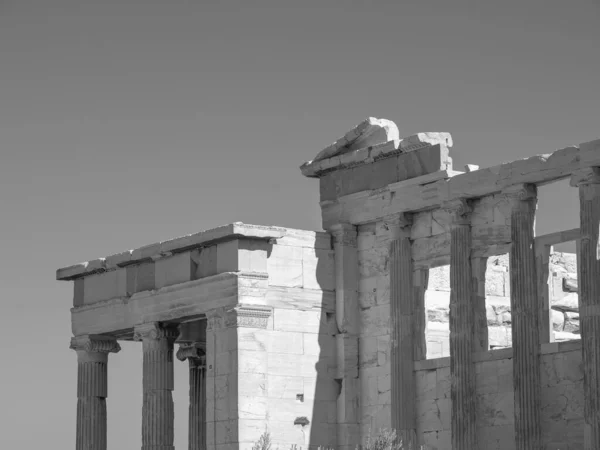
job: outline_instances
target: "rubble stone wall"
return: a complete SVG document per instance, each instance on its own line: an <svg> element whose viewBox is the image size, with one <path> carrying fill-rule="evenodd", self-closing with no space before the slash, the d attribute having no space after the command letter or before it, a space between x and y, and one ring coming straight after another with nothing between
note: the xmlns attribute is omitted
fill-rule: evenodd
<svg viewBox="0 0 600 450"><path fill-rule="evenodd" d="M580 338L578 304L576 254L555 252L550 255L550 278L549 289L554 341L562 341ZM487 323L490 349L512 347L511 329L510 286L508 254L488 258L485 281ZM428 318L427 329L427 359L449 356L449 312L450 294L449 265L430 269L428 289L426 293L426 305Z"/></svg>

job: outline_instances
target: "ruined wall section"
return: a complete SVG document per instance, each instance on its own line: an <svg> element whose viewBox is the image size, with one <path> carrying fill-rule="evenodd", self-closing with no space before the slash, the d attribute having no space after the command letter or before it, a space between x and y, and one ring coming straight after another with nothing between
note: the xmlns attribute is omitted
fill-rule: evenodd
<svg viewBox="0 0 600 450"><path fill-rule="evenodd" d="M580 342L544 344L541 357L542 369L541 375L542 387L542 431L544 447L551 450L583 448L583 375ZM514 448L514 397L512 373L512 349L504 349L485 354L478 354L475 362L476 370L477 427L478 441L481 448L492 449ZM449 357L421 362L416 373L417 405L419 432L423 444L435 449L450 449L450 380Z"/></svg>

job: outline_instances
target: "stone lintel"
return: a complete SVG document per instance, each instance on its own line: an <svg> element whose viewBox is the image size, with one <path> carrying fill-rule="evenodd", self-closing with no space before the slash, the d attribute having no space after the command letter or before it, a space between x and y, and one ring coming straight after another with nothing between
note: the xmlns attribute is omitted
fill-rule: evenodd
<svg viewBox="0 0 600 450"><path fill-rule="evenodd" d="M238 291L240 280L244 277L244 273L231 273L227 272L196 280L167 287L154 291L147 291L138 293L127 299L117 298L71 309L73 335L92 334L122 334L126 330L131 330L139 323L147 322L175 321L204 314L208 311L220 306L231 307L237 304ZM177 309L173 308L173 304L177 304Z"/></svg>
<svg viewBox="0 0 600 450"><path fill-rule="evenodd" d="M438 208L448 201L463 198L478 198L499 193L513 185L525 184L538 185L568 178L575 172L592 167L600 166L600 139L582 144L578 147L567 147L545 155L539 155L488 168L483 168L425 184L417 184L394 189L391 183L383 188L372 190L365 190L342 196L321 203L324 230L336 223L347 222L357 225L373 222L385 216L402 212L414 212Z"/></svg>
<svg viewBox="0 0 600 450"><path fill-rule="evenodd" d="M56 270L56 279L68 281L94 274L148 261L153 261L192 249L204 247L220 242L238 239L255 239L268 241L281 238L289 234L295 234L299 232L314 233L309 231L288 229L280 227L253 225L238 222L231 224L189 235L145 246L106 257L97 259Z"/></svg>

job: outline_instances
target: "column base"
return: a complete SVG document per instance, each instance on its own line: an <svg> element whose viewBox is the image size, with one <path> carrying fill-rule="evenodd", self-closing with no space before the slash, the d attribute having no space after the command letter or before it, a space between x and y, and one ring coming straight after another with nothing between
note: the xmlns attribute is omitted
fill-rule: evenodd
<svg viewBox="0 0 600 450"><path fill-rule="evenodd" d="M152 445L150 446L143 446L142 445L141 450L175 450L175 446L165 445Z"/></svg>

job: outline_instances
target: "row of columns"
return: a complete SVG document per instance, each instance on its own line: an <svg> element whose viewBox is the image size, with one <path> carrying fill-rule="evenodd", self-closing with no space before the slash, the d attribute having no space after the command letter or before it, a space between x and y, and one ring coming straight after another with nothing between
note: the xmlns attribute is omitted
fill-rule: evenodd
<svg viewBox="0 0 600 450"><path fill-rule="evenodd" d="M511 233L510 270L512 324L515 445L516 450L536 450L542 448L541 411L540 311L542 307L537 290L534 229L537 192L535 185L523 184L505 189L504 194L511 207ZM481 280L476 278L485 275L480 260L471 260L471 205L466 199L443 205L451 216L450 319L451 428L452 448L458 450L477 450L475 370L472 353L487 348L487 333L481 323L481 311L485 312L485 295L481 295ZM422 294L419 289L420 271L413 271L410 235L410 215L403 214L400 219L401 227L390 247L390 281L392 333L391 339L392 425L409 445L417 445L416 430L414 361L425 358L420 345L424 338ZM598 245L600 217L600 169L592 168L573 175L571 185L580 187L581 229L579 280L579 296L584 374L584 446L586 450L600 449L600 251Z"/></svg>
<svg viewBox="0 0 600 450"><path fill-rule="evenodd" d="M136 327L134 331L134 340L142 341L143 351L143 399L142 422L142 450L174 450L174 409L172 393L174 386L173 357L175 341L179 335L179 328L155 323L150 323ZM78 362L76 450L107 450L107 421L106 408L107 386L107 366L108 354L120 351L120 347L116 339L105 336L82 336L71 338L71 348L77 351ZM182 361L189 360L190 401L189 410L189 450L206 450L206 393L205 376L206 372L204 343L182 343L176 357Z"/></svg>

